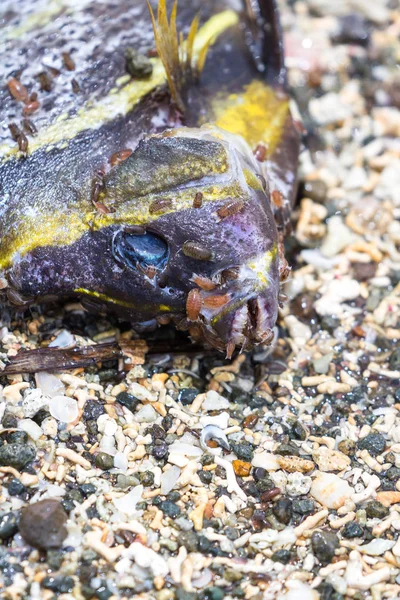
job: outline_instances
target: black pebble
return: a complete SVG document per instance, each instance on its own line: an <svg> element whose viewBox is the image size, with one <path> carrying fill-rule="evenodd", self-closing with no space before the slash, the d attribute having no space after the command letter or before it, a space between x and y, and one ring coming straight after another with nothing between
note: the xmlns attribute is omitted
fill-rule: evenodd
<svg viewBox="0 0 400 600"><path fill-rule="evenodd" d="M178 397L178 401L182 403L184 405L190 405L198 395L200 391L196 388L185 388L181 390L180 391Z"/></svg>
<svg viewBox="0 0 400 600"><path fill-rule="evenodd" d="M311 539L312 550L315 556L323 563L329 563L335 555L335 549L339 547L339 540L338 536L334 533L325 531L317 531L312 534Z"/></svg>
<svg viewBox="0 0 400 600"><path fill-rule="evenodd" d="M51 576L47 576L42 580L41 585L45 588L60 594L67 593L71 593L74 587L74 581L72 577L66 576L57 576L55 577Z"/></svg>
<svg viewBox="0 0 400 600"><path fill-rule="evenodd" d="M342 536L345 538L351 539L353 538L362 537L364 532L363 533L363 528L355 521L347 523L346 524L342 530Z"/></svg>
<svg viewBox="0 0 400 600"><path fill-rule="evenodd" d="M0 539L5 540L13 536L18 530L18 517L16 513L12 512L4 513L0 518Z"/></svg>
<svg viewBox="0 0 400 600"><path fill-rule="evenodd" d="M18 470L20 470L35 459L36 453L35 449L32 445L24 444L12 443L0 447L0 466L11 466Z"/></svg>
<svg viewBox="0 0 400 600"><path fill-rule="evenodd" d="M370 433L365 437L361 439L358 443L358 448L361 450L365 449L368 450L369 454L374 457L379 455L385 450L386 446L386 442L384 437L379 433Z"/></svg>
<svg viewBox="0 0 400 600"><path fill-rule="evenodd" d="M116 402L124 406L129 410L134 413L137 407L140 402L139 399L132 395L126 392L120 392L116 397Z"/></svg>

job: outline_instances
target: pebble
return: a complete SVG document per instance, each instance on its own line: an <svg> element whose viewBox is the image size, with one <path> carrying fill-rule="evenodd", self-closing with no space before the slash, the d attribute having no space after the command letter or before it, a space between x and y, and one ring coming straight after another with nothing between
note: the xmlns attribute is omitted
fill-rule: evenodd
<svg viewBox="0 0 400 600"><path fill-rule="evenodd" d="M287 493L291 496L297 496L307 494L310 490L312 481L310 477L305 476L300 473L295 472L289 474L287 479L286 488Z"/></svg>
<svg viewBox="0 0 400 600"><path fill-rule="evenodd" d="M331 473L318 472L312 483L310 492L313 498L326 507L330 509L338 509L350 498L353 493L353 490L348 483L348 482L336 475Z"/></svg>
<svg viewBox="0 0 400 600"><path fill-rule="evenodd" d="M42 587L49 590L53 591L58 594L67 594L72 592L75 584L73 578L69 576L54 576L56 577L50 575L44 578L41 582Z"/></svg>
<svg viewBox="0 0 400 600"><path fill-rule="evenodd" d="M379 501L374 500L366 503L365 509L367 517L372 518L384 519L385 517L389 515L389 508L385 506Z"/></svg>
<svg viewBox="0 0 400 600"><path fill-rule="evenodd" d="M95 466L103 470L107 470L112 469L114 465L114 461L113 456L110 455L104 452L100 452L96 455L95 460Z"/></svg>
<svg viewBox="0 0 400 600"><path fill-rule="evenodd" d="M177 518L181 513L181 509L180 508L177 504L168 500L161 502L159 506L160 508L163 512L165 514L173 519Z"/></svg>
<svg viewBox="0 0 400 600"><path fill-rule="evenodd" d="M7 444L0 447L0 466L11 466L18 470L23 469L26 465L34 460L36 456L35 448L31 445L27 444L11 443L12 444Z"/></svg>
<svg viewBox="0 0 400 600"><path fill-rule="evenodd" d="M142 407L136 414L136 419L138 422L142 422L149 423L156 421L159 415L158 414L153 407L149 404L147 404Z"/></svg>
<svg viewBox="0 0 400 600"><path fill-rule="evenodd" d="M14 535L18 530L18 517L16 513L12 512L1 514L0 519L0 540L6 540Z"/></svg>
<svg viewBox="0 0 400 600"><path fill-rule="evenodd" d="M244 460L233 460L232 463L236 476L237 475L241 477L245 477L249 476L252 467L251 463L243 461Z"/></svg>
<svg viewBox="0 0 400 600"><path fill-rule="evenodd" d="M314 554L323 564L330 563L335 554L335 550L339 547L339 540L338 536L334 533L326 531L317 531L312 534L311 538L311 542L312 548Z"/></svg>
<svg viewBox="0 0 400 600"><path fill-rule="evenodd" d="M184 405L188 405L192 404L192 403L199 394L199 390L196 388L185 388L181 390L180 391L178 395L178 402L180 402Z"/></svg>
<svg viewBox="0 0 400 600"><path fill-rule="evenodd" d="M348 456L353 456L355 453L357 448L356 444L353 440L347 439L339 442L338 446L338 450L344 454Z"/></svg>
<svg viewBox="0 0 400 600"><path fill-rule="evenodd" d="M35 548L43 549L60 548L68 533L66 526L67 515L59 501L54 499L45 499L29 505L22 509L19 525L19 531L25 541Z"/></svg>
<svg viewBox="0 0 400 600"><path fill-rule="evenodd" d="M346 523L341 532L341 533L344 538L350 539L362 537L364 533L363 529L357 521L351 521L353 522Z"/></svg>
<svg viewBox="0 0 400 600"><path fill-rule="evenodd" d="M334 471L341 471L345 469L350 466L351 462L350 458L341 452L339 451L332 450L325 446L321 446L312 455L314 460L317 464L320 470L325 472Z"/></svg>
<svg viewBox="0 0 400 600"><path fill-rule="evenodd" d="M127 392L120 392L116 397L116 402L120 404L125 407L132 412L135 412L137 407L140 402L140 400L131 394Z"/></svg>
<svg viewBox="0 0 400 600"><path fill-rule="evenodd" d="M248 443L239 443L235 444L233 443L232 442L231 447L233 451L240 460L247 462L251 462L253 458L253 455L254 451L252 446Z"/></svg>
<svg viewBox="0 0 400 600"><path fill-rule="evenodd" d="M293 507L292 500L286 497L282 497L277 500L273 505L272 512L279 522L287 525L290 521L292 516L293 511Z"/></svg>
<svg viewBox="0 0 400 600"><path fill-rule="evenodd" d="M378 433L371 433L358 441L358 447L361 451L362 449L368 450L369 454L374 457L379 455L384 451L386 447L386 443L385 439L382 434Z"/></svg>
<svg viewBox="0 0 400 600"><path fill-rule="evenodd" d="M313 470L315 466L313 462L296 456L279 456L277 459L279 466L284 470L288 472L293 473L298 472L305 473L309 472Z"/></svg>
<svg viewBox="0 0 400 600"><path fill-rule="evenodd" d="M52 417L61 422L67 423L71 423L75 421L78 417L79 413L77 401L72 398L65 396L55 396L49 400L49 411Z"/></svg>
<svg viewBox="0 0 400 600"><path fill-rule="evenodd" d="M315 504L313 500L309 499L294 499L292 503L292 508L294 513L295 512L302 515L307 515L311 514L315 512Z"/></svg>

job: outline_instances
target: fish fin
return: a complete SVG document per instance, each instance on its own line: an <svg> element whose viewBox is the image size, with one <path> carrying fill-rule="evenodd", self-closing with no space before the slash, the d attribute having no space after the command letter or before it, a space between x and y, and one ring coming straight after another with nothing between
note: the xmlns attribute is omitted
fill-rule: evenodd
<svg viewBox="0 0 400 600"><path fill-rule="evenodd" d="M264 71L267 81L275 87L287 88L287 78L284 57L284 50L282 32L279 16L279 11L276 0L243 0L245 4L245 9L253 40L252 46L253 54L260 69Z"/></svg>
<svg viewBox="0 0 400 600"><path fill-rule="evenodd" d="M185 90L197 80L204 66L207 52L212 40L208 41L195 56L194 45L199 26L199 15L195 16L192 22L186 40L182 32L178 33L176 24L177 6L177 0L175 0L169 19L168 18L166 0L158 0L157 19L148 0L147 0L153 28L156 47L159 56L165 68L169 89L173 100L181 112L185 112Z"/></svg>

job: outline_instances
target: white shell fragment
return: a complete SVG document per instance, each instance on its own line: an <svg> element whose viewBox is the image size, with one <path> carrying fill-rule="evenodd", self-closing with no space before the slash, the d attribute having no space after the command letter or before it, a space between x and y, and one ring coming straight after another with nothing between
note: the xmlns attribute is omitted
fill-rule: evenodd
<svg viewBox="0 0 400 600"><path fill-rule="evenodd" d="M318 472L311 486L311 493L312 497L326 507L332 509L338 509L350 498L353 493L353 490L345 480L335 474L322 472Z"/></svg>
<svg viewBox="0 0 400 600"><path fill-rule="evenodd" d="M230 450L229 442L225 434L221 428L215 425L208 425L203 428L201 435L200 441L202 448L208 451L212 451L212 449L207 445L207 441L211 440L215 440L221 447L227 450Z"/></svg>
<svg viewBox="0 0 400 600"><path fill-rule="evenodd" d="M65 423L69 423L73 422L78 418L79 414L78 406L77 401L72 398L65 396L56 396L51 398L49 402L49 408L51 416L57 420Z"/></svg>

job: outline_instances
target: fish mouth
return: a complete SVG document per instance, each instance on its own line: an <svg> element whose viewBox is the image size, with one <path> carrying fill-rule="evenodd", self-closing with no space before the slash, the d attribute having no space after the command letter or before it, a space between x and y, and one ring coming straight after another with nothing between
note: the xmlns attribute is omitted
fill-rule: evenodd
<svg viewBox="0 0 400 600"><path fill-rule="evenodd" d="M276 322L278 301L274 291L269 287L262 290L232 290L228 292L216 294L209 292L194 293L188 303L187 317L191 323L189 330L192 337L197 341L201 341L225 353L230 360L236 348L241 352L250 350L259 345L270 345L274 339L273 328ZM195 311L195 306L199 307L197 317Z"/></svg>

